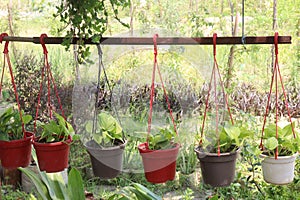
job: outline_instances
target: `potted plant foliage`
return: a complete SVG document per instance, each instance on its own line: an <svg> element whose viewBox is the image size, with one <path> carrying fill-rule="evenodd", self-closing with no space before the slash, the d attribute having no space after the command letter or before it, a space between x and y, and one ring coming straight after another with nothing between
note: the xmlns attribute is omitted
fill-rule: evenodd
<svg viewBox="0 0 300 200"><path fill-rule="evenodd" d="M54 112L55 118L50 120L48 123L44 123L37 120L37 128L38 126L37 132L40 133L39 136L34 139L33 145L36 151L38 163L39 167L41 171L45 171L49 173L62 171L68 167L68 160L70 145L72 141L72 135L74 137L74 130L71 124L66 121L61 115Z"/></svg>
<svg viewBox="0 0 300 200"><path fill-rule="evenodd" d="M98 113L97 119L94 124L94 131L93 128L93 122L89 121L86 125L86 131L91 134L91 140L85 143L85 147L86 147L91 159L94 175L104 179L108 179L116 177L120 173L122 169L123 157L123 153L125 148L126 142L122 128L116 119L110 114L105 112Z"/></svg>
<svg viewBox="0 0 300 200"><path fill-rule="evenodd" d="M295 127L295 123L291 124L291 123L286 124L281 122L282 123L278 123L277 129L278 133L278 137L276 138L276 124L270 124L264 129L263 142L263 148L260 156L263 160L262 161L262 168L264 180L269 183L278 184L278 185L287 184L293 181L294 177L294 173L295 161L297 157L300 150L300 139L297 131L295 129L295 138L294 138L292 126ZM274 157L277 150L277 158Z"/></svg>
<svg viewBox="0 0 300 200"><path fill-rule="evenodd" d="M180 145L180 144L175 142L176 135L175 131L167 127L165 128L161 128L153 134L148 134L147 142L143 143L138 146L138 149L142 157L145 175L148 182L155 183L162 183L174 179L176 170L176 161Z"/></svg>
<svg viewBox="0 0 300 200"><path fill-rule="evenodd" d="M225 125L220 127L219 137L212 138L213 134L207 134L211 138L201 138L202 142L199 146L194 149L200 162L202 175L204 183L210 185L214 187L220 187L229 186L233 182L235 175L235 166L237 157L240 150L246 138L251 137L255 134L254 133L241 126L233 125L229 123L225 123Z"/></svg>
<svg viewBox="0 0 300 200"><path fill-rule="evenodd" d="M19 167L25 167L29 165L31 158L31 145L33 137L33 133L26 131L22 127L22 121L24 125L28 124L32 118L30 115L24 115L24 112L22 111L22 120L21 121L20 114L18 110L12 107L8 107L0 116L0 149L1 163L4 168L13 169Z"/></svg>

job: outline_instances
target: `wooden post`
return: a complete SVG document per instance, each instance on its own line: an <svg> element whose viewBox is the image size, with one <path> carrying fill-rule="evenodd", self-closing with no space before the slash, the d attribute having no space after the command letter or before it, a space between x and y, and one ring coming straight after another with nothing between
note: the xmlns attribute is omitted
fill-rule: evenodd
<svg viewBox="0 0 300 200"><path fill-rule="evenodd" d="M244 44L242 41L242 37L217 37L217 45L231 45L235 44L237 45L270 44L274 44L274 36L248 36L244 38ZM213 45L213 37L158 37L157 40L157 45ZM99 41L103 45L153 45L153 37L104 37ZM40 44L40 37L18 37L4 36L3 41L25 42L29 42L37 44ZM44 39L45 44L62 44L65 38L61 37L48 37ZM291 36L278 36L278 44L291 44ZM85 44L89 44L94 45L99 44L94 42L93 42L91 38L87 39L83 39ZM71 42L73 44L77 44L79 40L79 37L74 37Z"/></svg>
<svg viewBox="0 0 300 200"><path fill-rule="evenodd" d="M9 169L3 168L1 165L1 182L5 185L11 185L14 189L18 187L21 183L21 172L17 169Z"/></svg>

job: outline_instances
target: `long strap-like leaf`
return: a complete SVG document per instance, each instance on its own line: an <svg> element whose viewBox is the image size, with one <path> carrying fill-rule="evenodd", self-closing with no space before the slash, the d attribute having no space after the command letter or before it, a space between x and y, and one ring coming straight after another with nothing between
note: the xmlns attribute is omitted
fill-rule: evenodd
<svg viewBox="0 0 300 200"><path fill-rule="evenodd" d="M39 196L44 200L50 200L51 198L49 194L48 190L46 186L42 181L39 176L32 171L27 168L19 168L20 172L21 171L32 181L36 188Z"/></svg>
<svg viewBox="0 0 300 200"><path fill-rule="evenodd" d="M72 168L69 173L68 180L68 189L69 195L71 200L80 200L85 199L84 188L84 186L82 178L79 171L77 169L73 168Z"/></svg>

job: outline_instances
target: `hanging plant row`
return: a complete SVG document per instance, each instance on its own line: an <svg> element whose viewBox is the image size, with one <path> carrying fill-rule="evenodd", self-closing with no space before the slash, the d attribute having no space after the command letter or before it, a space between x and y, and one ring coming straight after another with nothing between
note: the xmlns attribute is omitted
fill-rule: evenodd
<svg viewBox="0 0 300 200"><path fill-rule="evenodd" d="M8 53L8 42L5 43L4 52L5 56L0 87L1 94L5 63L8 63L9 70L17 104L17 109L10 105L0 116L0 156L2 167L9 168L26 167L30 162L32 143L36 151L39 169L48 172L59 172L68 167L69 148L73 140L79 138L74 133L73 127L67 122L61 103L48 60L48 52L44 40L48 36L42 33L40 40L44 54L44 65L42 69L42 79L39 90L33 132L26 131L25 126L31 121L32 117L24 114L20 107L17 90ZM245 142L254 138L255 133L242 124L236 123L232 117L216 57L217 34L213 34L213 49L214 63L211 74L208 92L205 103L205 109L201 129L199 144L194 150L200 162L201 170L204 183L216 187L228 186L234 181L236 160ZM291 118L285 91L278 63L278 33L275 33L274 40L276 56L263 124L260 145L251 153L262 158L262 170L265 181L274 184L287 184L293 182L295 161L300 149L300 139L296 130L295 125ZM178 131L172 114L172 110L159 68L157 58L157 42L158 34L153 36L154 50L154 61L150 94L148 125L147 137L146 142L138 145L138 150L142 158L146 180L152 183L162 183L174 180L176 171L176 161L180 145L178 141ZM123 155L127 142L121 123L115 110L116 119L110 114L99 109L97 91L95 95L94 119L85 123L85 131L89 133L90 140L84 144L90 156L94 175L104 179L109 179L117 176L122 172ZM152 113L155 88L155 78L156 72L158 73L169 112L173 128L163 127L156 129L152 127ZM44 77L47 83L47 90L49 119L46 123L38 121L40 102ZM289 119L288 124L279 122L278 106L279 96L279 87L279 82L285 99L285 104ZM275 124L270 123L266 125L270 107L271 95L275 84ZM101 68L104 72L107 87L111 90L102 60L102 52L99 44L98 46L99 56L98 91L100 87ZM50 93L53 87L61 111L61 115L52 110ZM209 117L212 122L212 126L206 126ZM1 34L0 39L1 43L7 34ZM219 109L221 104L225 105L225 109Z"/></svg>

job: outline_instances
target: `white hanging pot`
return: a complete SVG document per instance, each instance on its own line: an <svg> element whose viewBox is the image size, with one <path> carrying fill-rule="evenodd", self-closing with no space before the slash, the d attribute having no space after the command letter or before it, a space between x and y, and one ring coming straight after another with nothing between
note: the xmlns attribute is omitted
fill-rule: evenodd
<svg viewBox="0 0 300 200"><path fill-rule="evenodd" d="M298 155L298 153L295 154L291 156L280 156L276 159L273 157L268 156L263 154L260 155L261 158L263 158L262 165L262 169L264 180L269 183L278 185L282 185L287 184L292 182L294 178L294 173L295 161Z"/></svg>

